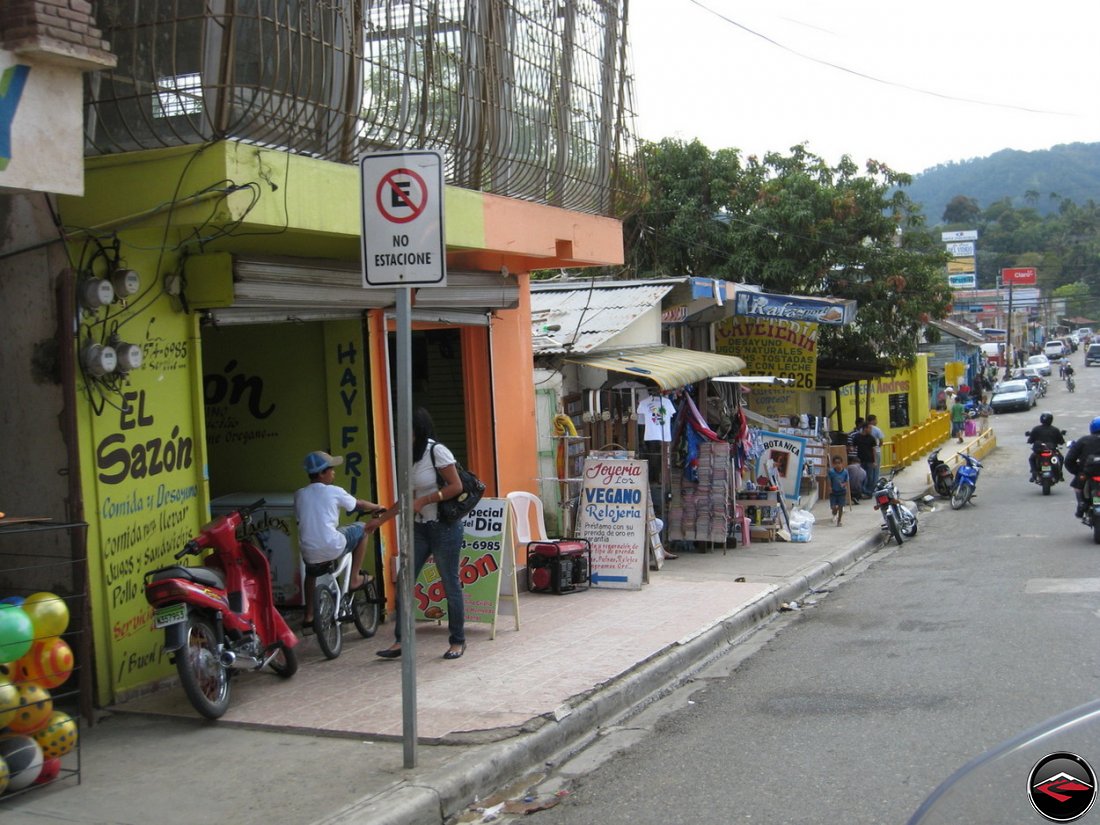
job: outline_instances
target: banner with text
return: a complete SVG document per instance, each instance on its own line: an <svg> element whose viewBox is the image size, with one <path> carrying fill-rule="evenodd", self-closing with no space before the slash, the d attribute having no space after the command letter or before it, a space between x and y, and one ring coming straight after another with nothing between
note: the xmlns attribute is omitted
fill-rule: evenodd
<svg viewBox="0 0 1100 825"><path fill-rule="evenodd" d="M586 458L582 474L583 483L577 529L578 535L589 540L592 554L592 585L606 588L641 589L645 572L647 539L648 461Z"/></svg>

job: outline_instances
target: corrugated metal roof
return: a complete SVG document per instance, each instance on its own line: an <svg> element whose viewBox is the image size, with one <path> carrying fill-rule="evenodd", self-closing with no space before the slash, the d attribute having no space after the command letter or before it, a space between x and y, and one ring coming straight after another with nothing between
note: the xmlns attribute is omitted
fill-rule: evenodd
<svg viewBox="0 0 1100 825"><path fill-rule="evenodd" d="M654 382L663 391L673 390L707 378L735 374L747 366L742 358L660 345L645 346L619 348L602 352L591 352L586 355L571 355L563 359L569 362L604 369Z"/></svg>
<svg viewBox="0 0 1100 825"><path fill-rule="evenodd" d="M533 349L536 354L574 353L589 352L628 327L638 318L661 302L675 284L633 286L618 288L597 287L592 289L540 290L531 292L531 305Z"/></svg>

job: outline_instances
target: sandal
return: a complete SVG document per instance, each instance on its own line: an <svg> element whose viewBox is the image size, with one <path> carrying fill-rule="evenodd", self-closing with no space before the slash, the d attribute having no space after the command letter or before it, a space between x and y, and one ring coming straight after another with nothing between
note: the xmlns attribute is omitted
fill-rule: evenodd
<svg viewBox="0 0 1100 825"><path fill-rule="evenodd" d="M367 574L363 573L364 578L362 583L359 586L355 587L350 586L350 581L349 584L349 592L354 592L366 589L371 582L373 582L373 577Z"/></svg>

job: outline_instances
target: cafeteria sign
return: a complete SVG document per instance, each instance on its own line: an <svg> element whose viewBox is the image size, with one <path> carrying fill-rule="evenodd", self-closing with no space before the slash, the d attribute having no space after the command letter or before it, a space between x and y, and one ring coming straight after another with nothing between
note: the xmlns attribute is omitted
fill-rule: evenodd
<svg viewBox="0 0 1100 825"><path fill-rule="evenodd" d="M819 329L816 323L782 320L767 320L736 316L731 316L724 319L715 326L715 353L740 356L746 363L745 375L772 375L793 380L794 390L813 390L816 384L817 348ZM785 397L789 397L789 391L778 391ZM752 393L755 400L758 391L754 388ZM767 414L755 406L754 411Z"/></svg>

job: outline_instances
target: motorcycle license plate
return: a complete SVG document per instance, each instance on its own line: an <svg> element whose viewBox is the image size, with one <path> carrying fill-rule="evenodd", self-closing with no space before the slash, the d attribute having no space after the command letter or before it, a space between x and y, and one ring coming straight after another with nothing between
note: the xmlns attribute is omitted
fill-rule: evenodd
<svg viewBox="0 0 1100 825"><path fill-rule="evenodd" d="M186 606L183 602L164 607L158 608L154 611L154 627L158 629L185 621L187 616Z"/></svg>

